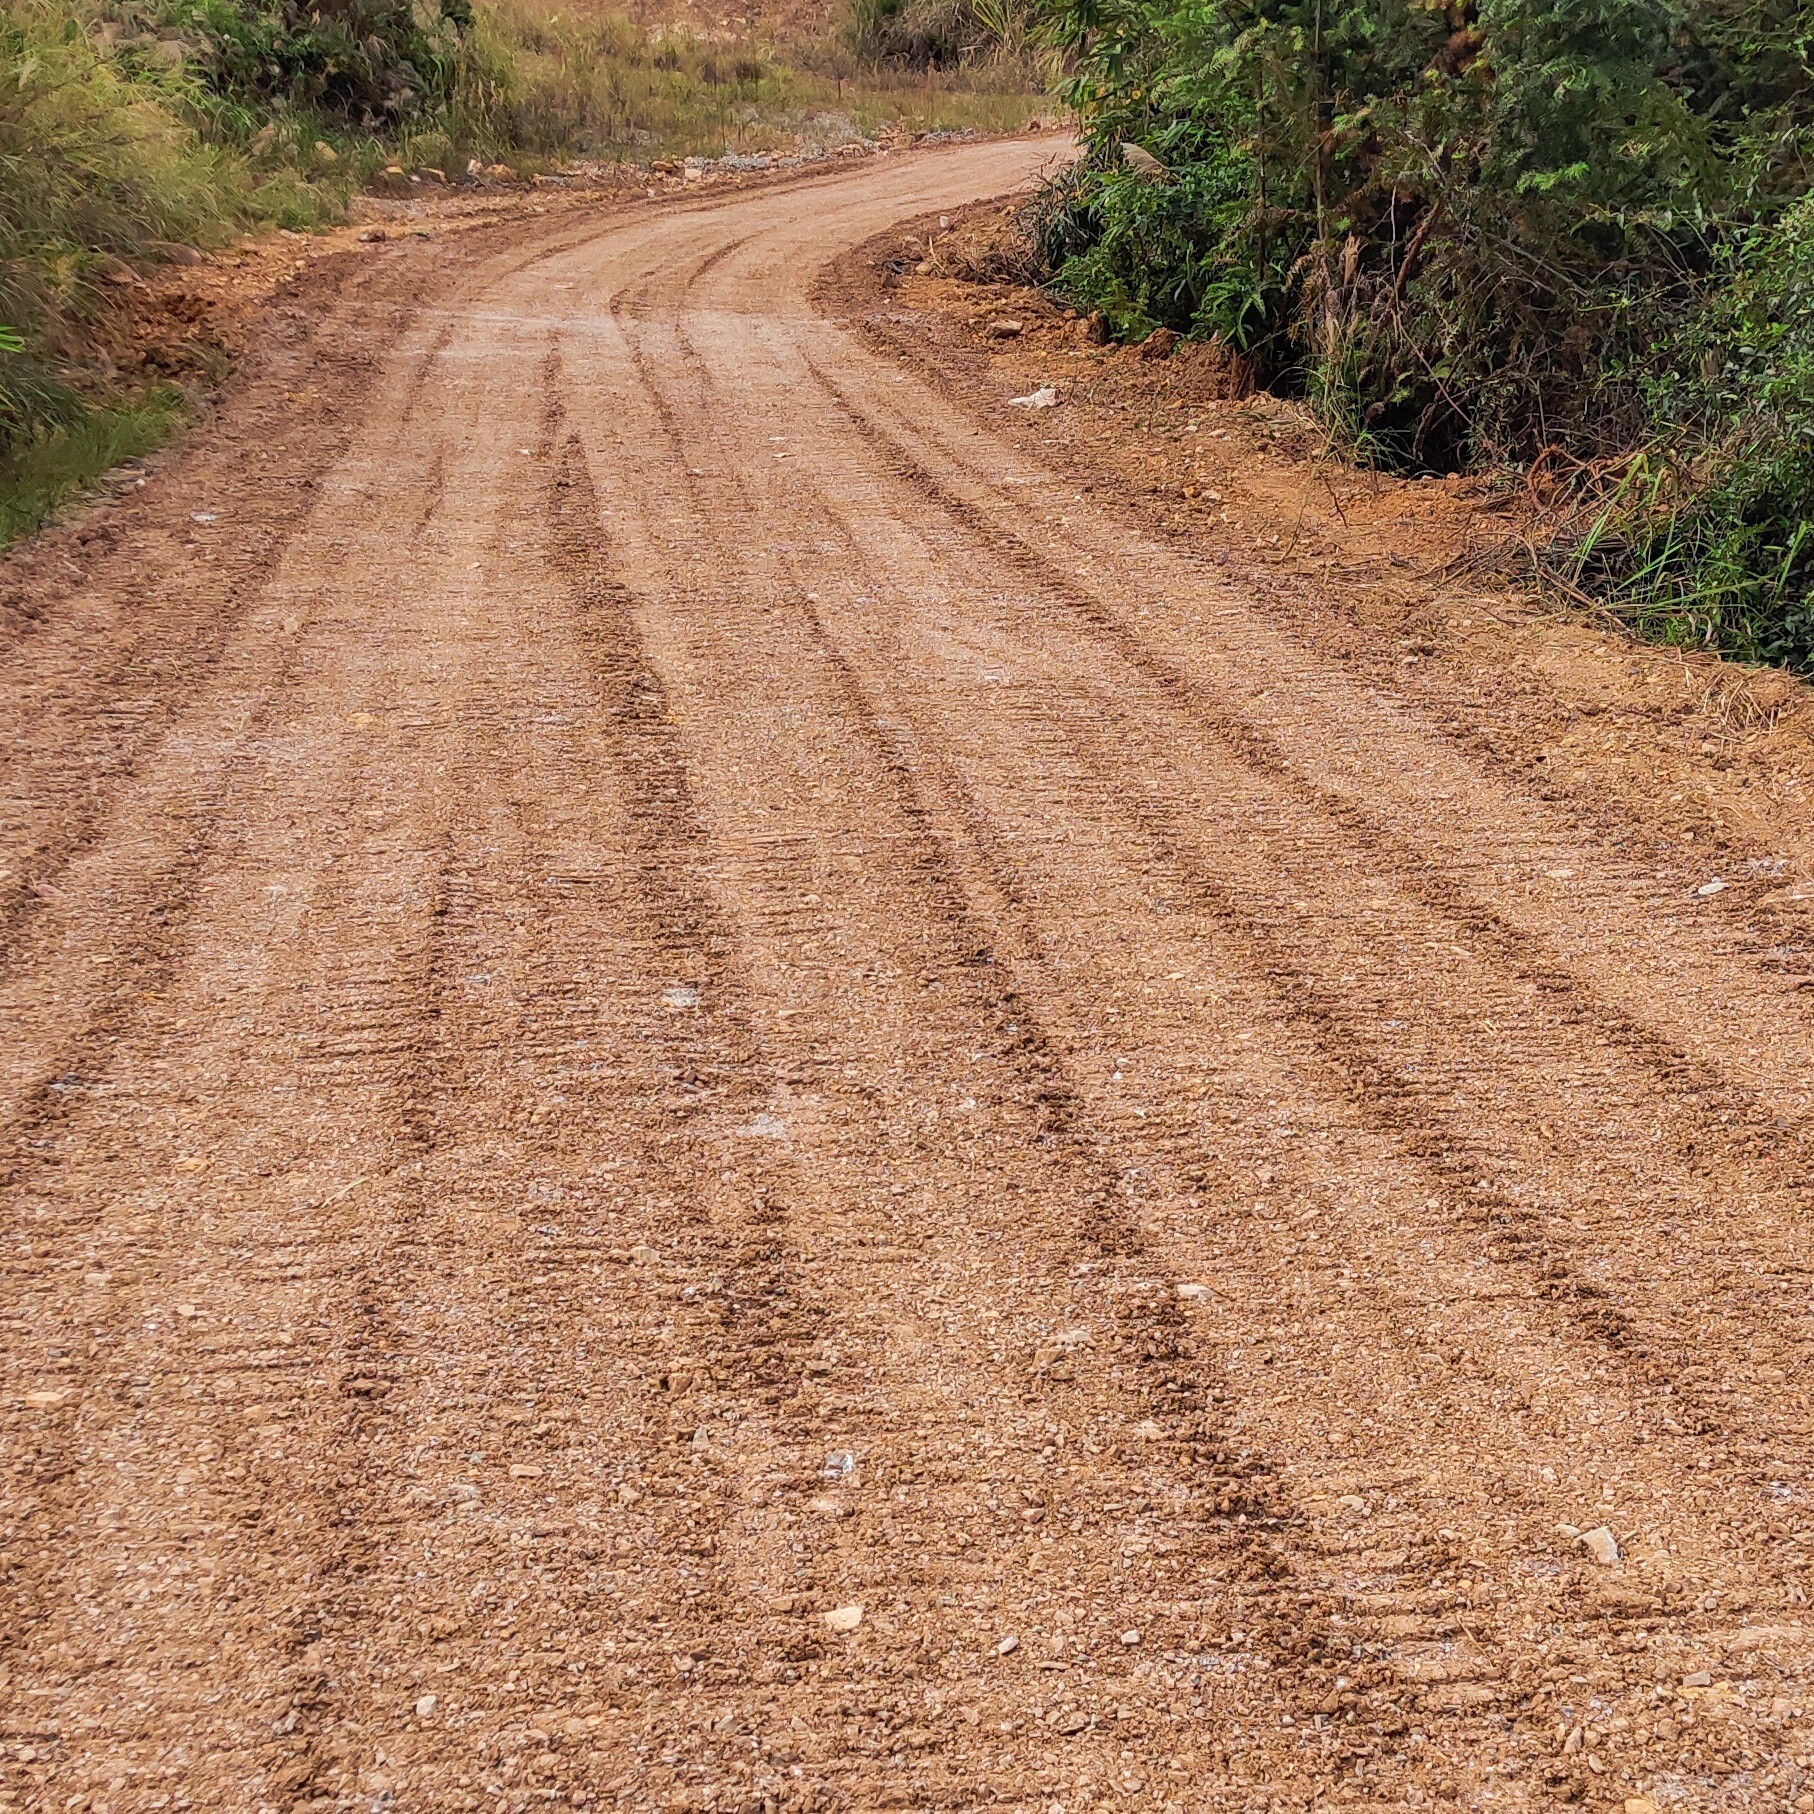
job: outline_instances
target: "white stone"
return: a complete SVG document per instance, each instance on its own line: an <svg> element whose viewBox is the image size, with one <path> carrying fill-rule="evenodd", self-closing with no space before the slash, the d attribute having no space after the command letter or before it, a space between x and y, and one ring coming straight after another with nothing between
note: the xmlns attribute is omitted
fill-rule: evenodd
<svg viewBox="0 0 1814 1814"><path fill-rule="evenodd" d="M1621 1560L1619 1547L1613 1534L1605 1525L1581 1532L1577 1540L1597 1564L1610 1567Z"/></svg>

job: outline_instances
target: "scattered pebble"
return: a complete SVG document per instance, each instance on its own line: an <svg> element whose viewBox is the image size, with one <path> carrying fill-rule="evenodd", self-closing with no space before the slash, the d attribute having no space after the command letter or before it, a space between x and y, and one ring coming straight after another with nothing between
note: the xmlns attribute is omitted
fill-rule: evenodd
<svg viewBox="0 0 1814 1814"><path fill-rule="evenodd" d="M843 1633L854 1632L862 1624L865 1608L860 1604L852 1604L830 1610L823 1615L825 1624L832 1630Z"/></svg>
<svg viewBox="0 0 1814 1814"><path fill-rule="evenodd" d="M1620 1562L1620 1551L1614 1535L1605 1525L1581 1532L1577 1540L1597 1565L1612 1566Z"/></svg>
<svg viewBox="0 0 1814 1814"><path fill-rule="evenodd" d="M1131 1647L1139 1644L1141 1640L1141 1633L1137 1630L1131 1629L1120 1633L1120 1641L1122 1645Z"/></svg>
<svg viewBox="0 0 1814 1814"><path fill-rule="evenodd" d="M418 1718L427 1719L434 1714L438 1705L438 1697L430 1692L420 1696L415 1703L415 1713Z"/></svg>
<svg viewBox="0 0 1814 1814"><path fill-rule="evenodd" d="M1002 1638L995 1647L997 1656L1006 1656L1011 1654L1019 1648L1019 1638L1013 1634L1008 1634Z"/></svg>

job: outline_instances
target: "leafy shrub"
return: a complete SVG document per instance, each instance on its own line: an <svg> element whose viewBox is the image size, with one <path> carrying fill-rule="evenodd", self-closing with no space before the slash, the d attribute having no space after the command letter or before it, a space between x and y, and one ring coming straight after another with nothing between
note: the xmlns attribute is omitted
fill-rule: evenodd
<svg viewBox="0 0 1814 1814"><path fill-rule="evenodd" d="M1630 594L1674 574L1694 597L1709 586L1724 602L1704 609L1698 633L1760 650L1799 647L1783 613L1804 563L1801 346L1808 291L1783 263L1809 236L1796 207L1808 190L1814 82L1805 63L1806 7L1783 0L1047 0L1047 29L1072 66L1068 86L1093 148L1068 188L1051 280L1133 338L1160 324L1225 341L1252 354L1268 383L1310 396L1359 453L1401 470L1489 467L1563 455L1578 475L1623 475L1599 509L1590 562ZM1124 144L1150 152L1165 169L1143 174L1120 161Z"/></svg>
<svg viewBox="0 0 1814 1814"><path fill-rule="evenodd" d="M1680 334L1671 364L1652 373L1647 400L1653 421L1673 426L1625 466L1610 496L1586 498L1551 552L1575 585L1593 587L1636 621L1673 641L1725 649L1745 657L1814 672L1814 201L1806 201L1733 245L1705 304Z"/></svg>
<svg viewBox="0 0 1814 1814"><path fill-rule="evenodd" d="M1073 301L1103 313L1116 335L1137 341L1159 326L1203 337L1218 337L1241 350L1269 337L1283 313L1287 270L1260 267L1254 251L1240 249L1251 182L1250 162L1239 148L1222 146L1200 160L1181 162L1170 181L1158 182L1121 164L1096 161L1076 173L1060 209L1045 209L1036 230Z"/></svg>
<svg viewBox="0 0 1814 1814"><path fill-rule="evenodd" d="M440 111L453 95L462 43L473 22L469 0L283 0L162 0L155 15L157 26L195 48L195 66L214 95L255 111L275 106L321 116L373 133Z"/></svg>

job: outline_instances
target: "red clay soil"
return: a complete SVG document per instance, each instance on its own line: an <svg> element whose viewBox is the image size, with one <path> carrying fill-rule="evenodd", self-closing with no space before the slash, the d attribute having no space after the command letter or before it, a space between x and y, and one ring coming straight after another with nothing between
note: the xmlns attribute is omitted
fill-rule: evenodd
<svg viewBox="0 0 1814 1814"><path fill-rule="evenodd" d="M1693 796L1696 842L1656 853L1715 708L1662 697L1670 660L1533 614L1489 627L1433 580L1291 558L1162 498L1087 399L1027 419L969 332L862 288L861 259L812 301L825 263L902 221L1013 190L1052 154L1029 139L888 158L785 187L514 220L350 253L279 300L210 423L146 480L0 567L0 977L7 1251L0 1383L5 1591L0 1716L10 1806L78 1809L855 1808L1788 1808L1808 1801L1810 1092L1814 1023L1790 702L1752 740L1779 758L1731 811L1753 744ZM1153 377L1053 333L1006 356L1107 408ZM1230 431L1226 473L1264 497L1272 473Z"/></svg>

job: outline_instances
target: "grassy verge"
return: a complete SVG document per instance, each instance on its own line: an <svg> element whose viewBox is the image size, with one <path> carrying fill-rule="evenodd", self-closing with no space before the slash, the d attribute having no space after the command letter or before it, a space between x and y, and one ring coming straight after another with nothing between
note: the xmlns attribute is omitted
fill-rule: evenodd
<svg viewBox="0 0 1814 1814"><path fill-rule="evenodd" d="M1221 343L1269 386L1311 402L1339 444L1384 469L1438 474L1471 470L1517 484L1548 509L1534 542L1542 570L1655 636L1814 670L1814 94L1807 57L1808 7L1745 0L1215 0L1042 0L1091 151L1029 226L1047 279L1129 341L1164 330Z"/></svg>
<svg viewBox="0 0 1814 1814"><path fill-rule="evenodd" d="M0 544L37 526L69 490L86 484L115 461L153 446L176 420L178 397L167 387L122 381L109 354L109 326L118 313L117 281L132 270L196 247L214 247L264 225L312 226L338 212L345 192L325 189L283 158L265 156L207 129L204 85L178 62L136 59L116 48L102 25L53 6L25 4L0 14L0 324L9 330L0 340Z"/></svg>
<svg viewBox="0 0 1814 1814"><path fill-rule="evenodd" d="M163 442L180 415L181 393L168 388L152 391L129 403L93 403L73 424L35 436L0 466L0 547L41 527L67 495L87 488L118 463L144 455Z"/></svg>
<svg viewBox="0 0 1814 1814"><path fill-rule="evenodd" d="M455 135L521 156L644 159L762 152L851 142L889 128L910 131L1014 131L1049 104L1023 61L981 59L954 70L910 70L860 62L837 44L797 46L783 52L754 41L726 44L680 34L645 35L620 16L537 9L519 0L494 0L476 18L471 64L459 91L448 130L450 158Z"/></svg>

